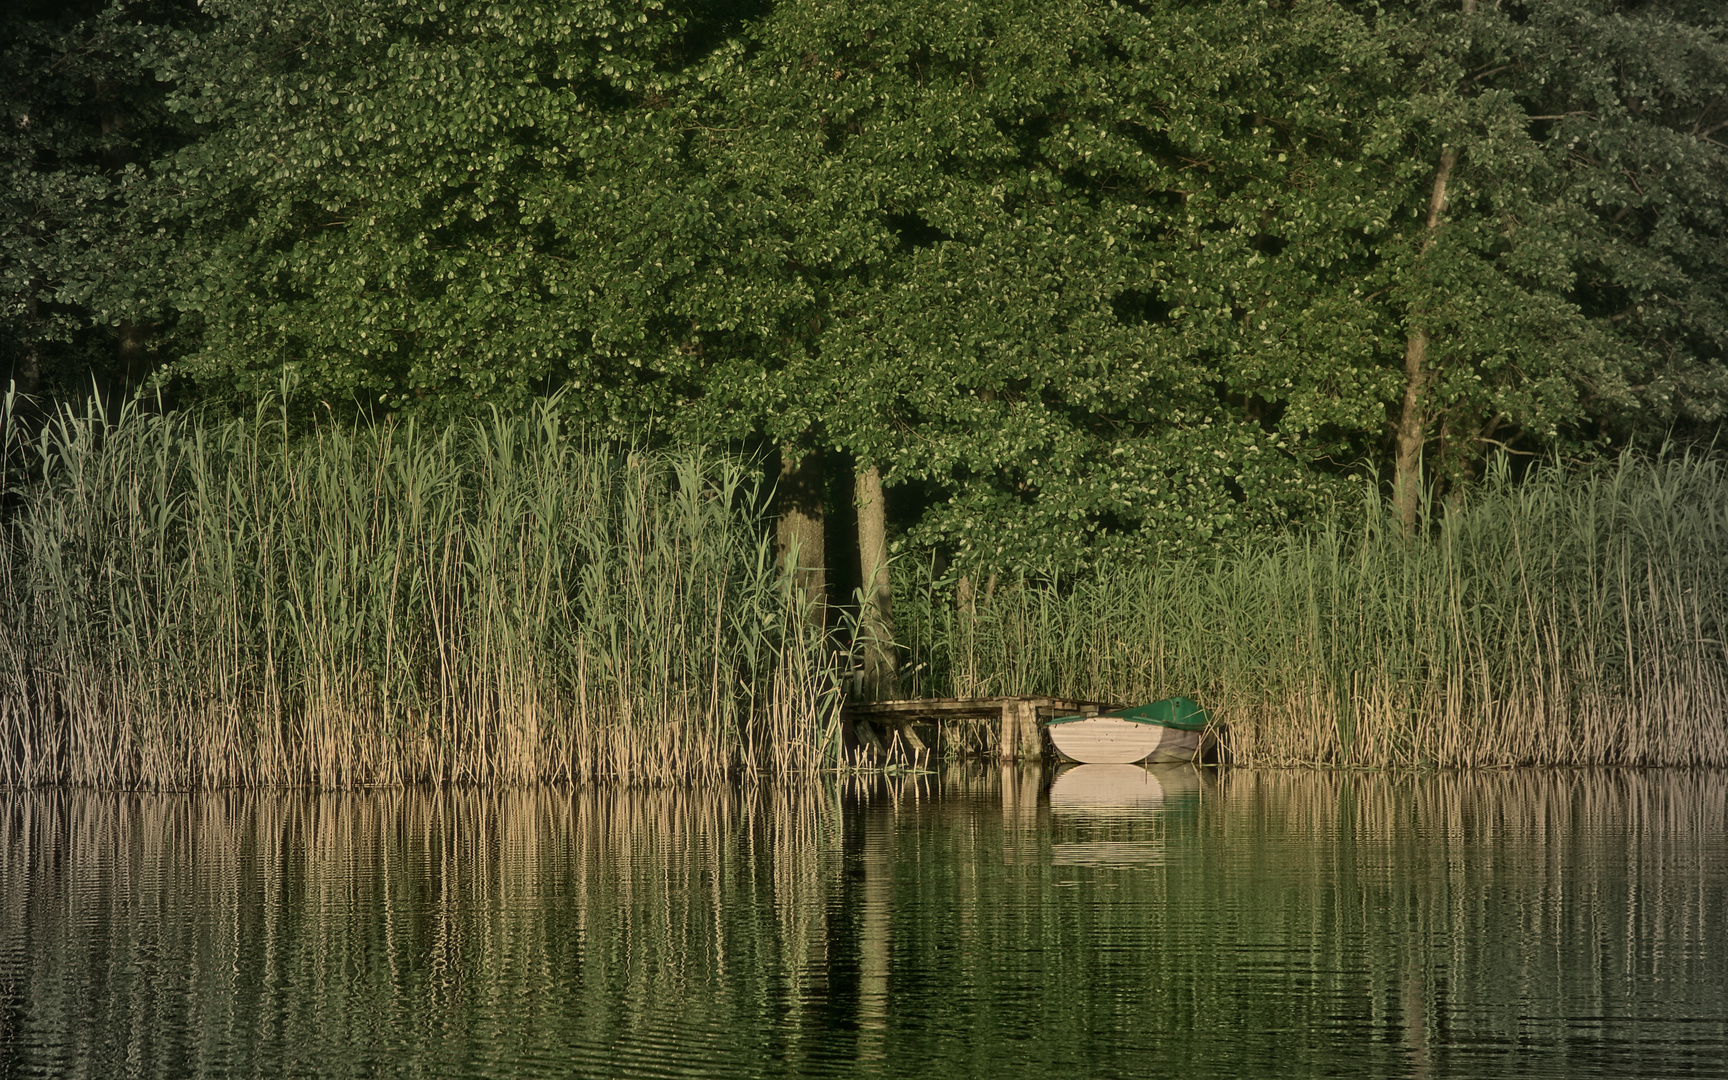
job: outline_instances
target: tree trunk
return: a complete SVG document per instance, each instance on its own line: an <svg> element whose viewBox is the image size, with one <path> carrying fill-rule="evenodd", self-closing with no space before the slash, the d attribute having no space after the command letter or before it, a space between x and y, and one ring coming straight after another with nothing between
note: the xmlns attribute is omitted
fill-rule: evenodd
<svg viewBox="0 0 1728 1080"><path fill-rule="evenodd" d="M863 693L869 698L879 700L899 696L891 606L891 592L886 535L885 503L879 466L872 466L856 474L855 490L857 507L859 552L863 599L859 623L863 649Z"/></svg>
<svg viewBox="0 0 1728 1080"><path fill-rule="evenodd" d="M1423 496L1421 454L1427 427L1427 392L1435 377L1427 358L1430 337L1425 323L1426 313L1419 302L1412 311L1404 364L1406 381L1396 439L1394 487L1394 498L1404 536L1414 536ZM1450 174L1457 162L1457 148L1449 146L1443 148L1433 184L1427 218L1417 260L1418 269L1430 250L1443 220ZM1466 19L1475 13L1478 0L1462 0L1462 12Z"/></svg>
<svg viewBox="0 0 1728 1080"><path fill-rule="evenodd" d="M782 447L782 467L777 493L779 512L777 527L777 551L782 563L794 576L795 585L802 593L813 621L820 625L826 624L827 594L823 471L819 453L807 451L798 459L795 446Z"/></svg>
<svg viewBox="0 0 1728 1080"><path fill-rule="evenodd" d="M145 368L146 360L146 348L151 332L151 326L126 320L121 323L116 348L116 378L119 384L121 399L129 398L142 382L148 373Z"/></svg>
<svg viewBox="0 0 1728 1080"><path fill-rule="evenodd" d="M1429 335L1422 323L1426 314L1419 306L1413 311L1404 364L1405 385L1396 442L1394 496L1403 533L1407 536L1414 535L1422 499L1421 453L1427 427L1427 391L1434 376L1427 358ZM1458 156L1455 148L1447 147L1442 152L1434 182L1418 262L1426 256L1440 227L1447 201L1447 186Z"/></svg>

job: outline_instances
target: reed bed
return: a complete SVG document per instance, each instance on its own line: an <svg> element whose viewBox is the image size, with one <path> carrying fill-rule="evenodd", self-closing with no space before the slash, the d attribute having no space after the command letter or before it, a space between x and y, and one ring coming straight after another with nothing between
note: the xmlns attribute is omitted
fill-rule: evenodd
<svg viewBox="0 0 1728 1080"><path fill-rule="evenodd" d="M837 691L820 633L801 613L761 527L759 493L743 463L701 454L620 450L589 444L561 427L555 401L522 414L432 428L409 420L290 433L290 418L277 406L238 420L65 411L28 441L8 416L8 500L0 547L0 784L166 789L237 786L356 786L432 782L508 784L607 777L649 784L818 768L834 757Z"/></svg>
<svg viewBox="0 0 1728 1080"><path fill-rule="evenodd" d="M1253 765L1327 764L1360 767L1470 767L1533 764L1728 765L1728 473L1719 457L1628 458L1595 472L1544 471L1516 483L1502 473L1438 516L1424 536L1407 541L1381 506L1372 503L1307 533L1271 539L1230 555L1123 566L1076 581L1020 582L962 606L952 592L927 584L895 599L919 693L964 696L1037 692L1126 703L1185 693L1205 703L1218 724L1228 760Z"/></svg>
<svg viewBox="0 0 1728 1080"><path fill-rule="evenodd" d="M407 420L295 433L279 406L237 420L65 411L27 440L6 413L5 508L0 523L0 784L151 788L573 781L686 782L838 766L837 710L845 658L808 615L774 560L754 472L733 458L596 446L565 430L551 401L524 414L434 427ZM1127 703L1185 692L1213 712L1227 757L1238 764L1453 767L1535 764L1728 765L1728 475L1720 458L1628 459L1593 472L1493 477L1408 541L1378 503L1227 555L1127 565L1079 579L1018 582L966 600L930 582L902 592L896 607L914 695L1050 694Z"/></svg>

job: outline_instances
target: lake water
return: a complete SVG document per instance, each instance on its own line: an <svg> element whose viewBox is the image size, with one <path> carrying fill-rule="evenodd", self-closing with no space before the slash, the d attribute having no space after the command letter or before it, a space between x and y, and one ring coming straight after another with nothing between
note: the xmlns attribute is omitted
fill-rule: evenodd
<svg viewBox="0 0 1728 1080"><path fill-rule="evenodd" d="M1097 773L954 767L931 777L688 791L540 790L140 796L70 792L0 793L0 1076L540 1076L1349 1077L1661 1077L1728 1076L1728 775L1713 772L1541 771L1412 776L1173 769Z"/></svg>

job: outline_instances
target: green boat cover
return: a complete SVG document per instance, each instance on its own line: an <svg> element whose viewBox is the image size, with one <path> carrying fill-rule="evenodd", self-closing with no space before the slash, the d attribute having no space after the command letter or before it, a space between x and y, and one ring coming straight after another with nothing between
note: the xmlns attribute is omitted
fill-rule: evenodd
<svg viewBox="0 0 1728 1080"><path fill-rule="evenodd" d="M1183 696L1177 696L1138 706L1096 714L1097 716L1119 718L1133 722L1158 725L1188 731L1201 730L1210 721L1207 713L1195 701ZM1072 722L1092 718L1076 715L1057 717L1047 721L1047 726Z"/></svg>

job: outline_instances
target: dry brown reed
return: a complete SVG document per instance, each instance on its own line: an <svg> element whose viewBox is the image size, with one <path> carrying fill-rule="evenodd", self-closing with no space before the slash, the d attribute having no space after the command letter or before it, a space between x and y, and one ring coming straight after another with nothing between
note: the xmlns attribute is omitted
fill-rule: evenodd
<svg viewBox="0 0 1728 1080"><path fill-rule="evenodd" d="M1036 692L1129 703L1182 693L1199 699L1219 722L1229 760L1254 765L1334 764L1376 767L1464 767L1527 764L1728 765L1728 475L1720 459L1628 459L1584 475L1549 471L1516 483L1501 475L1446 512L1423 538L1408 542L1378 505L1304 534L1262 542L1234 555L1122 567L1074 582L1026 582L997 589L990 601L960 605L936 587L910 591L896 602L922 693L964 696Z"/></svg>
<svg viewBox="0 0 1728 1080"><path fill-rule="evenodd" d="M34 440L13 439L0 565L0 784L150 788L311 785L333 788L428 781L507 784L606 777L654 784L817 769L834 756L836 689L822 640L771 556L749 470L735 460L590 445L561 426L555 401L524 414L430 428L410 420L289 436L289 416L266 408L243 420L62 411Z"/></svg>

